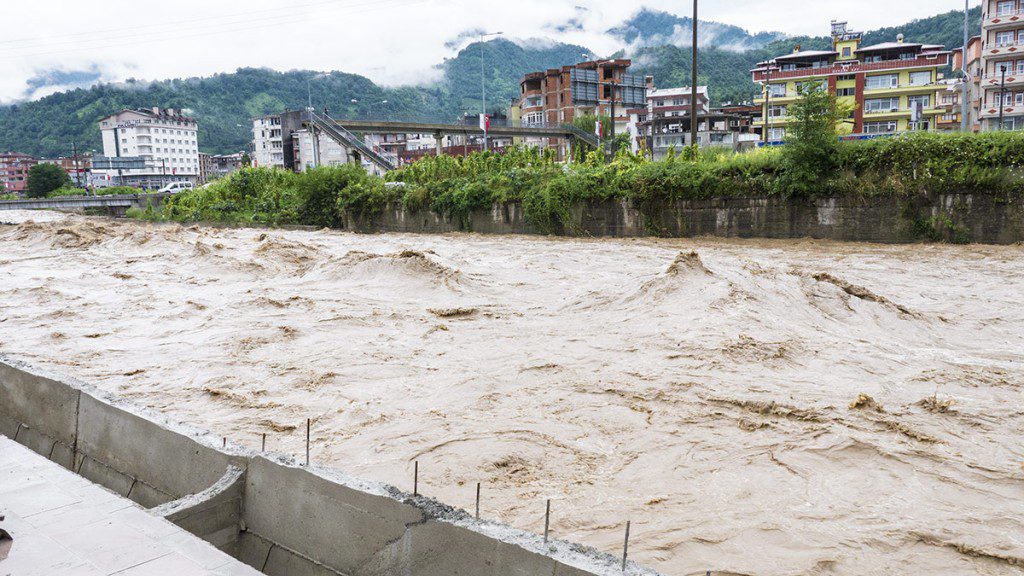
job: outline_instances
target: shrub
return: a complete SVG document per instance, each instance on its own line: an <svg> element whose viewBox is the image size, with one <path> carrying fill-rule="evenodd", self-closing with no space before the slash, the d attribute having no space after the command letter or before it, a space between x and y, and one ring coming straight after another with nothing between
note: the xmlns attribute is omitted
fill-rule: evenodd
<svg viewBox="0 0 1024 576"><path fill-rule="evenodd" d="M60 189L70 187L72 183L70 176L61 168L54 164L38 164L33 166L29 169L26 190L26 196L33 198L45 198L53 192Z"/></svg>

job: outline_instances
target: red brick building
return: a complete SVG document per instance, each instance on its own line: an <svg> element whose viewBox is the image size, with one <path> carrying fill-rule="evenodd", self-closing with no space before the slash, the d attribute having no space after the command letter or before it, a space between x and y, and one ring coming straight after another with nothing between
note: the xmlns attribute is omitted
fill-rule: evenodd
<svg viewBox="0 0 1024 576"><path fill-rule="evenodd" d="M523 126L557 126L571 123L578 115L591 114L611 116L613 105L615 114L616 133L624 131L629 120L628 109L646 106L647 90L653 87L653 78L628 74L631 61L627 59L613 59L582 62L575 65L526 74L520 84L521 92L520 98L521 122ZM546 143L557 145L557 141Z"/></svg>
<svg viewBox="0 0 1024 576"><path fill-rule="evenodd" d="M37 159L29 155L13 152L0 153L0 189L0 193L11 193L23 195L27 186L29 168L39 163Z"/></svg>

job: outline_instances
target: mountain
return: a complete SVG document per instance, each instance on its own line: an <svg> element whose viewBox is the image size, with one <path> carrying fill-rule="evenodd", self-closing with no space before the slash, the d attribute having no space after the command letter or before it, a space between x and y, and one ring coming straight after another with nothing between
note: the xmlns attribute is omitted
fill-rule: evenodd
<svg viewBox="0 0 1024 576"><path fill-rule="evenodd" d="M251 140L251 118L307 105L307 80L316 108L328 107L332 116L339 118L375 118L451 122L463 114L480 112L480 44L474 42L440 65L444 78L433 86L385 88L362 76L335 71L327 73L303 70L279 72L267 69L247 68L206 78L144 82L133 80L118 84L104 84L57 93L46 97L0 108L0 150L15 150L39 156L70 155L73 143L80 149L102 149L97 120L120 109L157 106L184 109L199 120L199 140L202 151L226 154L244 149ZM528 48L501 38L484 44L489 110L507 110L510 98L518 94L521 75L578 61L585 48L573 45L548 43L538 48Z"/></svg>
<svg viewBox="0 0 1024 576"><path fill-rule="evenodd" d="M68 155L73 143L80 149L100 149L98 119L126 107L169 107L186 109L200 121L200 149L214 153L228 153L244 149L250 141L250 117L306 106L308 80L315 107L326 107L338 118L374 118L452 122L464 113L476 114L480 108L480 43L472 43L439 65L442 79L428 86L382 87L362 76L340 72L289 71L249 68L205 78L145 82L136 80L65 91L13 105L0 106L0 150L15 150L42 156ZM744 101L755 95L749 71L759 61L790 52L795 43L807 50L830 47L828 37L779 38L779 33L750 34L740 28L712 22L701 22L699 47L700 83L710 85L713 104ZM690 79L689 19L643 9L610 33L631 47L620 53L633 59L636 72L654 75L658 87L689 85ZM499 38L483 43L488 110L504 110L517 93L522 74L578 62L588 50L582 46L539 40L516 42ZM897 26L865 33L865 44L888 41L903 33L908 40L956 47L962 45L962 13L951 12ZM57 83L74 83L82 78L57 75L49 79ZM970 11L975 23L980 23L980 7ZM42 83L32 89L46 89Z"/></svg>
<svg viewBox="0 0 1024 576"><path fill-rule="evenodd" d="M692 18L678 16L665 12L643 8L621 25L606 32L632 46L646 47L669 45L692 46ZM773 41L787 37L782 32L763 32L752 35L741 27L710 21L698 20L698 46L714 46L720 48L735 50L746 50L760 48Z"/></svg>
<svg viewBox="0 0 1024 576"><path fill-rule="evenodd" d="M583 54L590 54L589 50L582 46L550 42L545 40L533 40L537 47L524 47L522 42L515 42L505 39L497 39L483 43L488 110L507 110L510 99L519 95L519 83L523 75L529 72L545 70L580 61ZM475 42L465 47L453 58L445 60L441 67L444 72L442 85L446 93L452 96L457 108L446 112L457 114L461 112L479 113L481 101L481 75L480 71L481 43Z"/></svg>

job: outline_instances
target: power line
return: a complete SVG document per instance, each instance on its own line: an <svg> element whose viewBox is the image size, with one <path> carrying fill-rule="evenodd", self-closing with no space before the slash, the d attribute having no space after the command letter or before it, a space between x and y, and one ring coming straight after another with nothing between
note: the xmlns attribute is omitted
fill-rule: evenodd
<svg viewBox="0 0 1024 576"><path fill-rule="evenodd" d="M156 28L168 28L196 22L208 22L215 20L233 19L241 15L235 14L222 15L163 22L150 24L132 25L133 30ZM328 5L338 4L340 0L321 0L323 1L292 5L285 7L271 8L247 11L245 17L255 14L278 12L288 13L300 9ZM89 37L107 34L115 34L124 30L124 27L93 30L86 32L63 34L60 38L70 38ZM37 38L12 39L0 40L0 45L37 41ZM346 7L342 3L339 7Z"/></svg>
<svg viewBox="0 0 1024 576"><path fill-rule="evenodd" d="M209 35L209 31L186 34L175 33L164 37L154 38L150 37L140 40L124 42L117 42L110 44L83 47L79 45L73 48L26 54L20 54L0 57L0 61L5 60L30 58L80 52L84 49L96 51L125 46L130 46L179 40L189 38L205 37ZM245 26L234 28L222 28L217 30L218 34L225 33L242 32L297 23L307 22L308 19L305 15L301 17L278 19L271 23L253 26ZM383 0L354 5L356 7L364 7L364 10L353 10L348 13L358 13L367 12L384 8L389 8L422 3L428 0Z"/></svg>

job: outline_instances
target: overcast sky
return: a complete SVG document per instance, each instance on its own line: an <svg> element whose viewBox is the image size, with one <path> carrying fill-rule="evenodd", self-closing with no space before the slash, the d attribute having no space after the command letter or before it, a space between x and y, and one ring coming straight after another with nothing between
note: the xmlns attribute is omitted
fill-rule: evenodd
<svg viewBox="0 0 1024 576"><path fill-rule="evenodd" d="M385 85L427 82L438 76L435 65L457 52L460 36L471 30L503 31L508 38L526 42L557 40L585 45L601 56L622 47L602 32L622 22L642 6L677 13L691 11L689 1L647 0L641 3L619 0L281 0L102 0L90 2L47 0L4 1L4 36L0 37L0 102L39 97L57 91L76 78L95 76L104 81L118 81L132 77L142 80L208 75L247 66L262 66L282 70L302 68L359 73ZM963 0L702 0L700 18L742 26L752 32L774 30L793 35L827 35L830 19L846 19L854 29L864 30L893 25L963 7ZM554 28L577 18L584 29L559 34ZM70 76L59 72L90 72Z"/></svg>

